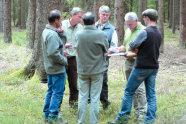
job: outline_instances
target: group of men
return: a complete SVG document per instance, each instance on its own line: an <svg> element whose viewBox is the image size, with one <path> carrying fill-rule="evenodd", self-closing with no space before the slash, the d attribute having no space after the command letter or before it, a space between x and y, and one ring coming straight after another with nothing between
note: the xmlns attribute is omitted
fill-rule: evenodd
<svg viewBox="0 0 186 124"><path fill-rule="evenodd" d="M94 124L98 123L99 113L99 102L101 102L105 111L111 103L108 99L108 79L107 70L108 72L109 59L108 55L114 52L126 52L125 72L127 80L127 84L125 89L125 93L123 98L121 111L118 114L116 120L107 122L112 124L119 123L127 123L129 114L130 114L133 99L134 103L134 109L138 119L142 119L145 113L147 113L144 120L145 123L153 122L155 118L156 107L155 84L155 80L158 69L159 48L161 40L161 36L156 26L156 22L158 17L157 11L153 9L148 9L142 13L147 26L146 28L139 22L135 12L130 12L125 15L125 21L128 28L126 31L124 41L124 45L117 47L118 41L118 37L115 28L109 23L110 11L109 6L101 6L99 9L99 19L96 23L94 14L90 12L84 13L81 8L76 7L72 9L70 19L62 21L61 12L57 10L52 10L48 17L49 24L47 24L42 34L42 44L45 69L48 75L48 88L45 100L44 110L45 116L45 121L50 123L59 121L59 108L62 102L65 88L66 73L68 78L70 96L69 97L69 103L70 107L75 108L78 106L78 124L82 124L86 123L87 104L90 102L90 124ZM84 26L79 23L83 20ZM77 79L79 84L77 87ZM145 110L147 105L147 111Z"/></svg>

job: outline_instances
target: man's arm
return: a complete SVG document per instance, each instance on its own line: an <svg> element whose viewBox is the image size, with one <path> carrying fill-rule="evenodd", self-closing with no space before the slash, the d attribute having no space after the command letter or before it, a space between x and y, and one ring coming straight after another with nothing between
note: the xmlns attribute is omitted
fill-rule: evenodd
<svg viewBox="0 0 186 124"><path fill-rule="evenodd" d="M129 44L129 48L127 49L133 52L137 52L138 51L134 49L137 49L147 38L147 32L145 30L141 30L137 35L135 39L131 42Z"/></svg>
<svg viewBox="0 0 186 124"><path fill-rule="evenodd" d="M112 35L111 43L110 48L114 48L118 46L118 36L116 31L115 29Z"/></svg>
<svg viewBox="0 0 186 124"><path fill-rule="evenodd" d="M49 36L48 39L47 48L48 46L47 53L48 57L53 58L51 59L57 63L64 65L68 64L67 63L67 61L66 57L63 56L60 52L60 48L64 47L63 46L63 44L59 44L56 40L58 39L57 36L53 36L55 34L51 34L52 36Z"/></svg>

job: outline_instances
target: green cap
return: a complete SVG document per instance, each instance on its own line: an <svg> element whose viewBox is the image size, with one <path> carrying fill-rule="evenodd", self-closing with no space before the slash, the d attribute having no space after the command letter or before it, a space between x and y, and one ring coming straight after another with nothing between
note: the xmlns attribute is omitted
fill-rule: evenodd
<svg viewBox="0 0 186 124"><path fill-rule="evenodd" d="M142 12L142 16L147 16L152 18L156 20L158 19L158 12L154 9L146 9L146 10Z"/></svg>

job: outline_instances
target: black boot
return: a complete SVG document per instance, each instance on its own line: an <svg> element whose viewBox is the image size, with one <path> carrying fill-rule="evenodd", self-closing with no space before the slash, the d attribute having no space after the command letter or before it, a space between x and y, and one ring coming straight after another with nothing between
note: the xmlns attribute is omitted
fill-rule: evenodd
<svg viewBox="0 0 186 124"><path fill-rule="evenodd" d="M107 110L109 105L112 103L108 100L107 100L103 102L102 101L103 109L103 110Z"/></svg>

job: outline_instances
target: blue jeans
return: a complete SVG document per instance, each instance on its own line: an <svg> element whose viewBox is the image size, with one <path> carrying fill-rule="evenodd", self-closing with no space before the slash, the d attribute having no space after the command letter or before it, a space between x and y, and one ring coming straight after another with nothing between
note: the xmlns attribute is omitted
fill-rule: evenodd
<svg viewBox="0 0 186 124"><path fill-rule="evenodd" d="M45 119L48 119L49 123L50 121L54 121L58 120L59 109L58 111L58 109L62 101L63 95L64 95L65 85L66 76L66 72L63 73L55 75L48 75L48 88L45 100L45 104L44 107L43 112L45 112Z"/></svg>
<svg viewBox="0 0 186 124"><path fill-rule="evenodd" d="M155 115L157 106L156 96L155 89L155 81L158 70L159 69L143 69L133 68L133 69L129 77L125 90L124 97L123 97L121 109L119 113L118 112L117 120L124 121L122 122L126 122L128 121L128 117L131 111L132 106L133 96L136 90L143 81L144 81L146 90L146 94L148 106L147 109L147 113L144 120L146 122L150 122L154 120L155 119Z"/></svg>

